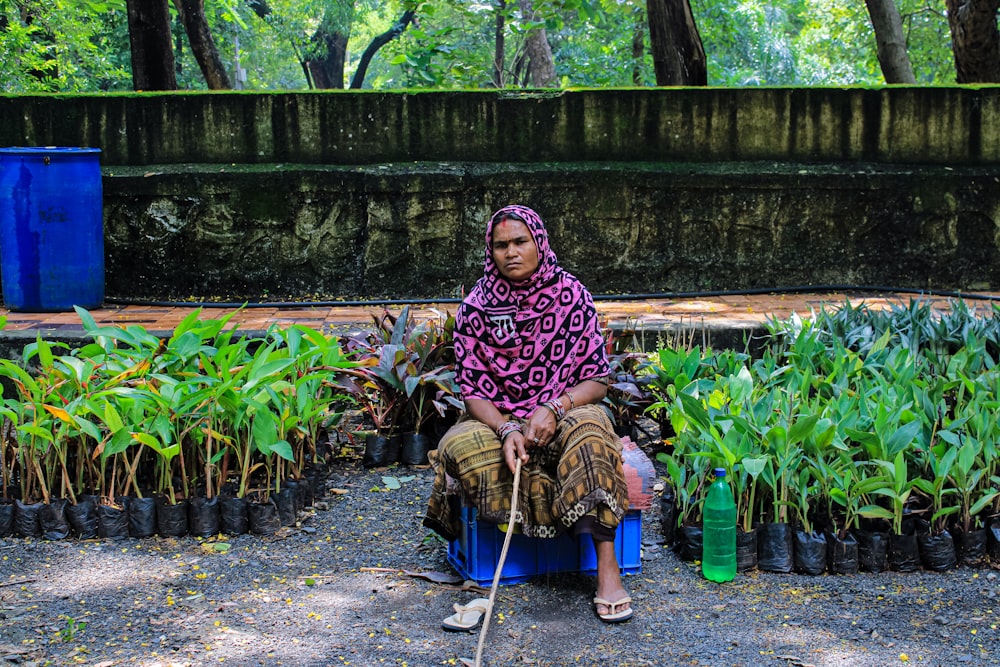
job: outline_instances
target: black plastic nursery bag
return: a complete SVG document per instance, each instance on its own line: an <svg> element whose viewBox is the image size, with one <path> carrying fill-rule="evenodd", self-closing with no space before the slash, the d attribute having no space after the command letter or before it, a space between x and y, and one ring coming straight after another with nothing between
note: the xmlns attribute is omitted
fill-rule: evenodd
<svg viewBox="0 0 1000 667"><path fill-rule="evenodd" d="M98 533L99 537L117 540L129 537L128 522L128 498L116 498L117 505L99 504L97 508L98 522Z"/></svg>
<svg viewBox="0 0 1000 667"><path fill-rule="evenodd" d="M1000 520L994 520L990 525L987 531L987 551L989 558L995 562L1000 562Z"/></svg>
<svg viewBox="0 0 1000 667"><path fill-rule="evenodd" d="M157 533L163 537L179 537L188 534L188 501L184 499L172 504L166 496L157 496Z"/></svg>
<svg viewBox="0 0 1000 667"><path fill-rule="evenodd" d="M407 433L402 436L400 455L400 462L405 465L425 465L429 463L428 458L428 453L430 449L430 437L419 433Z"/></svg>
<svg viewBox="0 0 1000 667"><path fill-rule="evenodd" d="M43 505L39 502L26 504L16 499L14 514L14 534L20 537L29 537L36 538L41 537L40 513Z"/></svg>
<svg viewBox="0 0 1000 667"><path fill-rule="evenodd" d="M757 530L758 556L758 569L769 572L788 573L792 571L794 563L793 559L794 543L792 526L785 523L766 523L759 526Z"/></svg>
<svg viewBox="0 0 1000 667"><path fill-rule="evenodd" d="M956 554L959 560L963 565L974 568L983 566L986 562L988 538L988 531L984 528L972 530L967 532L957 529L953 531L953 538L955 542Z"/></svg>
<svg viewBox="0 0 1000 667"><path fill-rule="evenodd" d="M247 533L249 529L249 519L248 515L249 507L248 503L245 498L234 496L220 496L220 528L222 533L229 535L241 535Z"/></svg>
<svg viewBox="0 0 1000 667"><path fill-rule="evenodd" d="M188 528L191 535L202 537L210 537L220 532L220 509L217 495L210 499L203 496L197 496L189 500L189 519Z"/></svg>
<svg viewBox="0 0 1000 667"><path fill-rule="evenodd" d="M858 558L859 570L864 572L879 573L885 571L888 566L888 555L890 539L889 533L878 531L856 530L853 534L857 541L858 547Z"/></svg>
<svg viewBox="0 0 1000 667"><path fill-rule="evenodd" d="M271 497L277 509L280 523L283 526L291 526L295 524L297 514L296 509L296 505L295 490L285 486L278 492L272 493Z"/></svg>
<svg viewBox="0 0 1000 667"><path fill-rule="evenodd" d="M901 572L912 572L920 569L921 565L919 549L916 535L898 534L891 534L888 556L888 565L891 570Z"/></svg>
<svg viewBox="0 0 1000 667"><path fill-rule="evenodd" d="M677 526L676 501L675 495L672 486L667 484L660 499L660 526L662 534L668 547L673 545L676 536Z"/></svg>
<svg viewBox="0 0 1000 667"><path fill-rule="evenodd" d="M677 537L675 548L678 557L685 561L691 561L700 560L703 555L703 530L701 526L682 526L677 529L676 535Z"/></svg>
<svg viewBox="0 0 1000 667"><path fill-rule="evenodd" d="M831 532L826 534L827 546L827 563L829 571L834 574L856 574L859 570L859 546L855 537L849 533L842 539L835 533Z"/></svg>
<svg viewBox="0 0 1000 667"><path fill-rule="evenodd" d="M14 519L14 513L15 507L13 503L8 503L0 500L0 537L5 537L13 533Z"/></svg>
<svg viewBox="0 0 1000 667"><path fill-rule="evenodd" d="M156 510L156 499L151 497L145 498L130 498L128 506L129 535L136 538L146 538L155 535L157 531Z"/></svg>
<svg viewBox="0 0 1000 667"><path fill-rule="evenodd" d="M99 535L96 496L87 494L77 496L76 503L69 505L66 509L66 516L74 535L80 539L95 539Z"/></svg>
<svg viewBox="0 0 1000 667"><path fill-rule="evenodd" d="M742 572L750 571L756 568L758 563L758 551L757 530L752 530L748 532L737 531L736 548L737 571Z"/></svg>
<svg viewBox="0 0 1000 667"><path fill-rule="evenodd" d="M259 535L269 535L277 533L281 529L281 524L277 507L272 500L264 502L250 502L248 510L248 519L250 532Z"/></svg>
<svg viewBox="0 0 1000 667"><path fill-rule="evenodd" d="M811 575L820 575L826 571L827 557L827 542L824 534L815 531L809 532L798 530L794 534L793 558L795 571Z"/></svg>
<svg viewBox="0 0 1000 667"><path fill-rule="evenodd" d="M957 567L957 557L953 539L949 531L944 530L937 534L918 535L917 539L921 562L926 569L934 571L944 571Z"/></svg>
<svg viewBox="0 0 1000 667"><path fill-rule="evenodd" d="M69 536L71 528L66 515L66 510L68 503L67 499L57 498L52 498L48 504L44 504L41 509L39 515L40 526L43 537L48 540L60 540Z"/></svg>

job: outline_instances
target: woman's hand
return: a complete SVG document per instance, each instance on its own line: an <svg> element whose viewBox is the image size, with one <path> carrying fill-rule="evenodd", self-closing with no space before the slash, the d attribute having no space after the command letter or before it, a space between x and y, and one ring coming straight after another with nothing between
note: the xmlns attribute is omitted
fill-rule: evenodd
<svg viewBox="0 0 1000 667"><path fill-rule="evenodd" d="M516 459L520 459L522 465L526 464L529 458L525 444L525 437L523 433L518 431L514 431L503 440L502 450L505 461L512 474L516 471Z"/></svg>
<svg viewBox="0 0 1000 667"><path fill-rule="evenodd" d="M557 421L555 415L547 408L543 406L538 406L528 420L524 430L524 438L528 447L544 447L551 441L554 436L557 425Z"/></svg>

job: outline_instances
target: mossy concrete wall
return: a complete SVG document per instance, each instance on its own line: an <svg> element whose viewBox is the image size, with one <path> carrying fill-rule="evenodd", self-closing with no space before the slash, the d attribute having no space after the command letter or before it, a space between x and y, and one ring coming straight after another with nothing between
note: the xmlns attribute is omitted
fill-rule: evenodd
<svg viewBox="0 0 1000 667"><path fill-rule="evenodd" d="M743 289L796 284L868 284L972 290L1000 286L1000 87L851 89L624 89L535 94L496 92L383 93L347 91L300 93L226 93L0 97L0 145L96 146L103 150L107 293L119 297L171 298L188 296L235 298L430 297L460 295L480 274L485 220L494 209L515 201L535 207L549 223L561 261L599 293Z"/></svg>

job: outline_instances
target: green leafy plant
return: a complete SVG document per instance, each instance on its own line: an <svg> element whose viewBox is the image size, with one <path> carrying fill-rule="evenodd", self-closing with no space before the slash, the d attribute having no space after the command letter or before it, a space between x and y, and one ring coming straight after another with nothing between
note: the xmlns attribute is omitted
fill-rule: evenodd
<svg viewBox="0 0 1000 667"><path fill-rule="evenodd" d="M825 468L822 472L828 481L827 490L831 511L835 503L839 507L842 519L837 523L837 513L830 511L836 533L841 539L845 538L849 531L859 529L861 518L876 519L892 521L893 513L878 504L869 502L869 496L878 489L886 485L885 477L877 474L868 474L865 465L841 460L845 465Z"/></svg>
<svg viewBox="0 0 1000 667"><path fill-rule="evenodd" d="M876 460L872 462L881 469L882 475L876 478L883 483L872 489L871 493L885 498L890 505L889 510L891 516L892 532L898 535L902 533L902 525L904 510L913 488L913 482L910 477L903 451L899 451L892 461Z"/></svg>
<svg viewBox="0 0 1000 667"><path fill-rule="evenodd" d="M951 465L946 471L953 489L958 498L959 521L962 530L967 533L976 528L981 528L984 523L980 515L1000 496L1000 491L990 487L989 482L988 470L983 463L981 456L983 449L982 443L970 436L952 439L953 434L949 431L946 437L944 433L942 439L947 442L951 452L957 452Z"/></svg>
<svg viewBox="0 0 1000 667"><path fill-rule="evenodd" d="M641 368L648 359L647 354L626 350L619 352L609 352L610 380L604 403L610 410L615 424L629 434L638 429L639 419L652 401L652 396L645 385ZM614 348L614 343L611 332L609 332L608 348Z"/></svg>
<svg viewBox="0 0 1000 667"><path fill-rule="evenodd" d="M698 464L694 458L689 461L690 465L681 463L675 455L660 452L656 456L657 460L666 466L667 478L674 492L677 509L677 527L698 525L701 518L701 507L704 501L702 492L707 472L707 465L703 462Z"/></svg>
<svg viewBox="0 0 1000 667"><path fill-rule="evenodd" d="M84 631L88 623L66 615L60 615L59 619L65 622L59 630L58 634L61 641L65 643L71 642L76 640L80 633Z"/></svg>
<svg viewBox="0 0 1000 667"><path fill-rule="evenodd" d="M679 390L687 386L692 381L701 377L708 367L703 361L702 348L696 345L692 347L682 347L678 348L662 347L657 350L654 358L640 363L636 371L643 376L644 389L651 395L652 403L645 409L648 413L662 420L664 413L678 395Z"/></svg>

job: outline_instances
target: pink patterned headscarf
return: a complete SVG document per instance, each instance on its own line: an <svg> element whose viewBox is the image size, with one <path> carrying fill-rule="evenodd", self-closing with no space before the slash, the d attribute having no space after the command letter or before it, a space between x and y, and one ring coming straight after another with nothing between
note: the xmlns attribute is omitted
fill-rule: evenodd
<svg viewBox="0 0 1000 667"><path fill-rule="evenodd" d="M551 249L543 222L535 211L521 206L508 206L495 213L487 226L484 272L456 313L455 345L459 383L463 398L488 400L503 412L527 419L537 406L585 380L604 378L609 372L608 359L592 297L578 279L558 266L556 255ZM494 226L510 214L523 220L534 238L540 266L529 278L514 283L502 276L492 257L492 235Z"/></svg>

